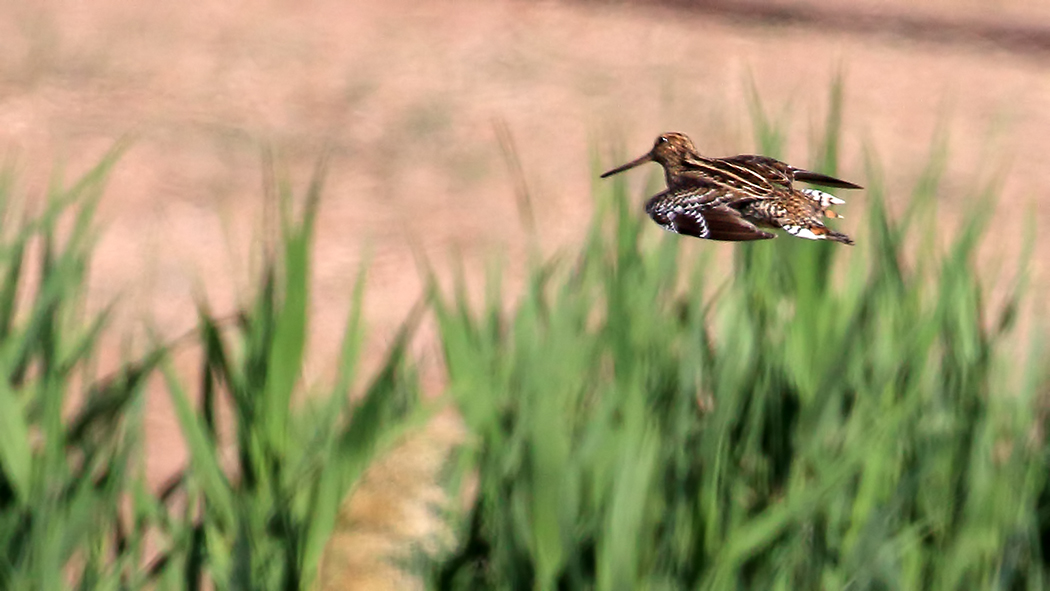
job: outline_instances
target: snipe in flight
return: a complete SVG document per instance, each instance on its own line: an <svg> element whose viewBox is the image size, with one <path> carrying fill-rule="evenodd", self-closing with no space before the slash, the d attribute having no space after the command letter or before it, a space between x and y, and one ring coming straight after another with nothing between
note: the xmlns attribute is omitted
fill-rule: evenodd
<svg viewBox="0 0 1050 591"><path fill-rule="evenodd" d="M687 135L673 132L659 135L651 151L637 159L601 174L604 178L650 161L659 163L664 169L667 189L651 197L646 204L645 210L655 222L669 231L701 238L726 241L747 241L774 238L775 234L759 229L760 227L782 229L797 237L853 244L852 238L826 227L821 219L841 217L829 208L844 201L819 190L794 187L794 181L848 189L862 189L859 185L807 170L796 168L772 158L754 155L741 155L725 158L711 158L700 155Z"/></svg>

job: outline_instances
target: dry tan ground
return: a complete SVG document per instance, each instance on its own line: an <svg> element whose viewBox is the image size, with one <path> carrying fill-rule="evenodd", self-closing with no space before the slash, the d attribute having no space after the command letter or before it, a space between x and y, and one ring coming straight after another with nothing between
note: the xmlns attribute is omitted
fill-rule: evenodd
<svg viewBox="0 0 1050 591"><path fill-rule="evenodd" d="M853 36L808 28L767 28L647 7L539 2L434 1L200 2L182 6L107 0L19 2L0 3L0 149L17 157L24 189L39 194L57 158L71 175L93 163L114 140L131 133L136 141L113 175L101 213L105 228L93 270L93 298L98 303L120 296L125 304L120 326L131 331L147 316L172 335L192 325L194 290L204 289L218 311L232 307L248 282L246 269L261 202L260 146L275 146L299 186L324 146L333 151L315 258L313 375L328 372L355 271L368 247L372 253L367 314L378 350L420 293L413 248L441 267L461 253L472 267L497 252L519 261L526 238L516 213L512 181L498 149L492 122L502 120L513 135L535 204L539 237L552 248L578 240L590 210L591 147L617 144L632 154L645 150L659 131L685 130L711 155L752 149L745 97L750 75L774 113L786 113L790 160L806 165L811 137L824 112L829 80L841 68L848 83L843 176L865 182L861 155L865 146L878 156L891 191L907 190L920 172L938 123L951 128L951 156L944 207L949 221L979 172L1009 168L993 228L1003 257L1015 251L1025 204L1049 204L1050 62L988 47L918 43L890 36ZM954 16L1008 19L1050 26L1050 12L1035 0L937 0L920 10ZM175 422L159 396L151 401L148 473L157 482L182 462ZM890 0L884 10L913 10L916 3ZM688 247L728 251L729 247L696 241ZM1036 266L1047 269L1047 244ZM859 222L847 209L846 230Z"/></svg>

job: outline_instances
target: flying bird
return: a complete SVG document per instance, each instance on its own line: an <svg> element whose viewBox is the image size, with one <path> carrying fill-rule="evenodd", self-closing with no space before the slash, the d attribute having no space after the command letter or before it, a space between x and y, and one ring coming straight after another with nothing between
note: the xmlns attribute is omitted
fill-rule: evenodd
<svg viewBox="0 0 1050 591"><path fill-rule="evenodd" d="M724 158L702 157L687 136L676 131L659 135L649 153L600 175L605 178L648 162L655 162L663 166L667 188L649 199L645 207L647 214L665 230L706 239L726 241L768 240L777 236L760 228L782 229L795 236L815 240L829 240L853 245L851 237L826 227L822 218L841 218L830 206L844 204L843 200L820 190L794 187L795 181L845 189L863 189L859 185L829 176L791 166L773 158L756 155L741 155Z"/></svg>

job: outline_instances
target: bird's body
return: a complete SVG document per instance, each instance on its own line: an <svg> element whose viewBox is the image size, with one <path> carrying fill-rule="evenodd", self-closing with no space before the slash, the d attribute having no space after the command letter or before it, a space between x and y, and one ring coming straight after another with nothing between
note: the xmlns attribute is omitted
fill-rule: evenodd
<svg viewBox="0 0 1050 591"><path fill-rule="evenodd" d="M862 188L852 183L794 167L773 158L751 155L743 155L726 158L711 158L700 155L686 135L678 133L668 133L660 136L649 153L631 162L602 174L603 178L649 161L655 161L664 167L667 189L649 199L645 210L655 222L670 231L713 240L738 241L769 239L776 236L759 228L782 229L798 237L819 240L827 239L847 244L854 243L849 237L826 227L821 219L839 217L829 206L844 202L822 191L795 188L795 181L852 189Z"/></svg>

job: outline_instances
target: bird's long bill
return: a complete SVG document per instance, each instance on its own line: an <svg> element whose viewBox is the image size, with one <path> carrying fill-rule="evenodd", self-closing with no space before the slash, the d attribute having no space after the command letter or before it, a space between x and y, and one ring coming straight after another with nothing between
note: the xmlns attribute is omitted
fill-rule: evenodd
<svg viewBox="0 0 1050 591"><path fill-rule="evenodd" d="M653 158L651 153L647 153L639 158L618 167L610 170L602 174L600 178L605 178L632 168L644 163L652 161Z"/></svg>

